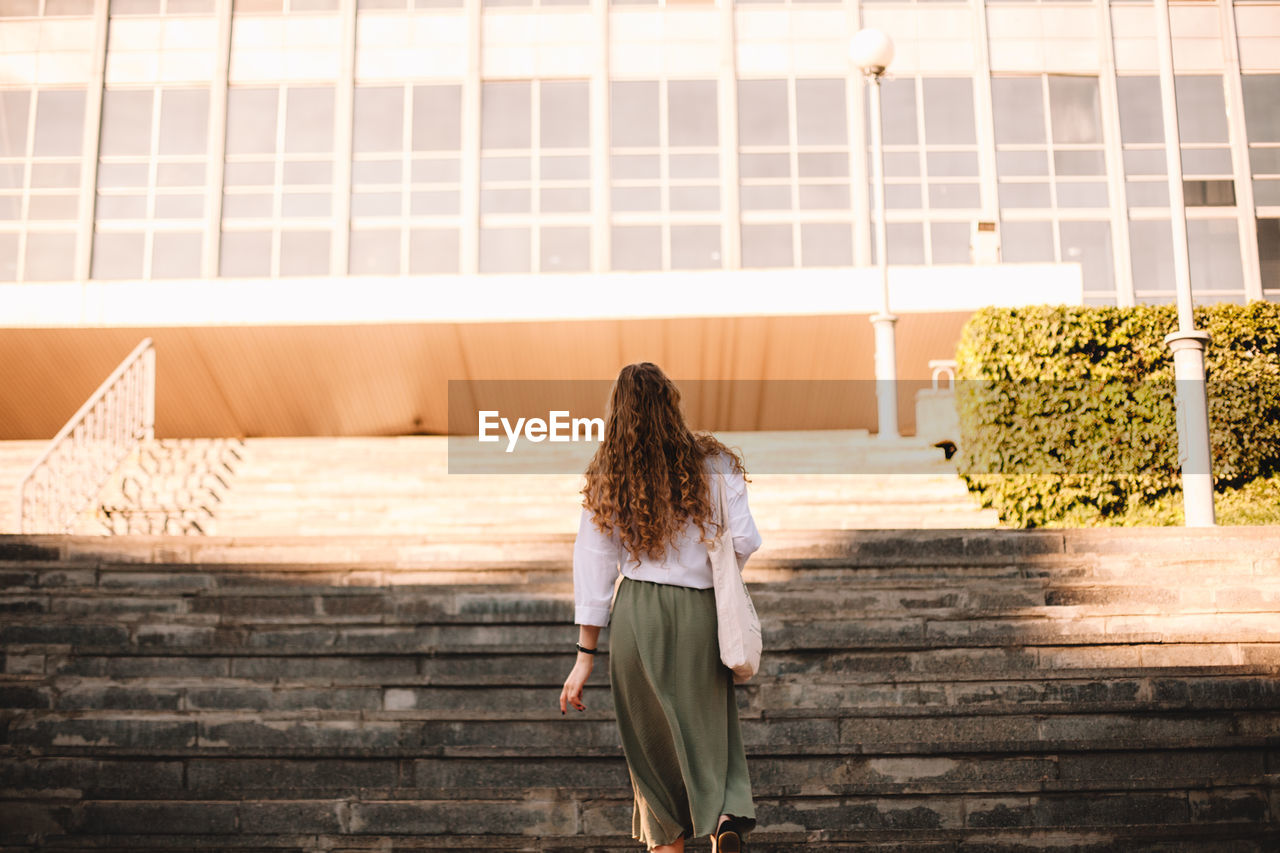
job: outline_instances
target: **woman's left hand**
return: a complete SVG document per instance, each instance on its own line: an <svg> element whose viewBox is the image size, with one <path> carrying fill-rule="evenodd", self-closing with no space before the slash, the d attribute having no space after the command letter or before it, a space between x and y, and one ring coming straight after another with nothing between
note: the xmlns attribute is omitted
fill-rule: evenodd
<svg viewBox="0 0 1280 853"><path fill-rule="evenodd" d="M561 693L559 703L562 714L566 713L569 704L580 711L586 711L585 706L582 702L582 695L585 684L592 671L593 665L592 656L580 653L576 662L565 682Z"/></svg>

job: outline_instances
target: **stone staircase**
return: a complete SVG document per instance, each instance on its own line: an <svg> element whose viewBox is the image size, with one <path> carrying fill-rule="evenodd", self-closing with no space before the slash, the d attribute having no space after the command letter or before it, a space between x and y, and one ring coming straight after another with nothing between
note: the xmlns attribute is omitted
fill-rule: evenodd
<svg viewBox="0 0 1280 853"><path fill-rule="evenodd" d="M587 712L561 717L555 699L572 660L571 535L492 533L483 536L181 537L0 537L0 709L0 850L261 851L526 850L567 851L640 850L629 834L630 799L602 664L586 693ZM746 569L766 629L762 676L738 692L759 816L752 853L795 850L960 852L1280 851L1280 529L967 531L778 531Z"/></svg>
<svg viewBox="0 0 1280 853"><path fill-rule="evenodd" d="M85 536L114 533L253 536L361 534L431 536L486 535L492 532L575 533L586 457L580 448L561 473L459 475L450 471L448 438L439 436L202 439L158 439L136 448L73 528ZM995 527L996 511L980 508L939 449L911 438L884 443L858 430L720 433L721 440L744 449L751 482L752 510L760 529L958 528ZM13 487L48 443L36 441L0 441L0 534L18 531Z"/></svg>

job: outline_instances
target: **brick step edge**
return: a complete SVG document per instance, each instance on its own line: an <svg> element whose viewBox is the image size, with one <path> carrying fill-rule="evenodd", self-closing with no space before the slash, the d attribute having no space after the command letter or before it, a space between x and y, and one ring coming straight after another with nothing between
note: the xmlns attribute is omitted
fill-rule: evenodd
<svg viewBox="0 0 1280 853"><path fill-rule="evenodd" d="M176 839L244 838L244 824L264 834L277 831L286 836L297 822L314 822L325 826L316 836L359 842L362 833L349 831L348 826L361 826L367 818L398 827L368 832L374 837L421 836L455 839L463 832L449 826L461 817L498 816L517 830L491 836L547 841L553 838L572 844L611 838L573 833L572 827L586 822L588 830L620 825L631 809L628 801L594 799L584 802L532 802L527 800L473 801L451 814L432 815L432 806L445 805L435 801L295 801L291 810L281 803L224 801L152 802L91 799L74 804L0 803L11 811L12 827L0 840L6 843L43 837L74 839L77 835L61 829L66 823L115 824L131 840L149 837L129 827L131 817L157 829L170 820L191 827L191 834ZM1277 825L1264 814L1223 819L1207 807L1198 812L1188 798L1138 796L1111 803L1095 798L1098 812L1110 812L1111 822L1096 819L1093 809L1068 807L1055 815L1051 803L1062 798L1023 798L1024 802L985 801L988 810L961 816L960 804L937 803L953 821L997 821L996 826L939 826L944 815L925 806L926 797L915 797L918 807L884 813L875 797L842 804L852 820L871 819L881 825L864 829L817 829L807 832L779 832L780 836L800 836L811 843L814 835L868 841L960 840L969 837L1023 838L1086 833L1112 841L1135 837L1168 840L1180 838L1276 838ZM803 811L757 799L757 816L763 825L751 838L763 842L769 839L769 813L777 810L779 824L795 826ZM1167 819L1160 823L1125 822L1127 817L1157 818L1161 806L1166 815L1185 809L1188 820ZM1015 827L1008 825L1021 817L1038 823ZM1037 815L1034 809L1043 802L1050 807Z"/></svg>
<svg viewBox="0 0 1280 853"><path fill-rule="evenodd" d="M239 853L274 853L324 850L330 853L409 853L413 851L487 850L523 853L634 853L643 848L627 835L530 837L493 835L455 835L444 838L295 834L267 835L246 834L235 836L93 836L47 837L35 845L0 844L0 853L34 853L38 851L94 851L100 853L191 853L195 851L235 851ZM919 831L911 834L911 853L1073 853L1190 853L1274 853L1280 843L1280 831L1272 827L1217 825L1205 828L1150 826L1113 828L1103 834L1095 830L978 829L955 831ZM748 835L750 853L788 853L813 847L827 853L903 853L901 835L882 832L757 832ZM706 837L686 842L688 851L709 851Z"/></svg>

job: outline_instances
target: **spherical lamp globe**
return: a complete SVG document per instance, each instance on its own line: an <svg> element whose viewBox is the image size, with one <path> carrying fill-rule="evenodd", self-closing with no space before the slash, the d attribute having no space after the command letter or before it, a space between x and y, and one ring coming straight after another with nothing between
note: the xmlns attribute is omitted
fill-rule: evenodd
<svg viewBox="0 0 1280 853"><path fill-rule="evenodd" d="M888 35L874 28L866 28L857 32L851 41L849 51L852 62L866 74L877 76L884 73L894 57L894 44Z"/></svg>

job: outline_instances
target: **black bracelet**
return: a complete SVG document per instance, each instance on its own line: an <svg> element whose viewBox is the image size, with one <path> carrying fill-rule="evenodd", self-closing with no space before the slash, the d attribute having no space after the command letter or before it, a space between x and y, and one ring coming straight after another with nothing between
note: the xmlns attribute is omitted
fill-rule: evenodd
<svg viewBox="0 0 1280 853"><path fill-rule="evenodd" d="M590 655L594 655L598 653L598 649L589 649L584 647L579 643L575 643L576 647L579 652L585 653Z"/></svg>

